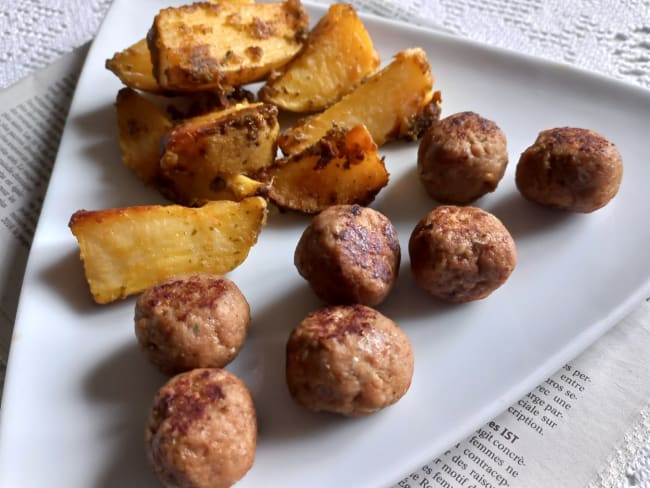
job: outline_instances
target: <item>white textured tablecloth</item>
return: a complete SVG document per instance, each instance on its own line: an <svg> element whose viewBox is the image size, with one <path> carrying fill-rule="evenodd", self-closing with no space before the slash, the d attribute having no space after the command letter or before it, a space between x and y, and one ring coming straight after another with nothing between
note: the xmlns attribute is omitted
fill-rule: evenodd
<svg viewBox="0 0 650 488"><path fill-rule="evenodd" d="M407 0L400 2L392 0L352 0L359 9L418 24L442 27L456 34L501 47L567 63L650 88L650 0L581 0ZM0 87L8 86L91 39L110 5L112 0L0 0ZM642 413L642 422L628 433L625 441L613 453L610 466L604 466L599 486L610 486L621 488L650 486L650 447L646 447L641 456L625 467L628 452L636 452L636 446L647 442L650 431L650 410Z"/></svg>

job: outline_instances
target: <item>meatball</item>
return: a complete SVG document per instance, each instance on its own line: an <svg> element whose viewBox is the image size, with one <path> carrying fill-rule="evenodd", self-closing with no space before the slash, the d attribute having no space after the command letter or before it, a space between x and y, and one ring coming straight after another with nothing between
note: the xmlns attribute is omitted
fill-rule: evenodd
<svg viewBox="0 0 650 488"><path fill-rule="evenodd" d="M290 393L296 402L310 410L332 412L348 416L359 416L373 413L398 401L408 390L413 375L414 359L410 341L401 329L391 320L370 307L358 304L331 306L309 314L292 332L287 343L286 377Z"/></svg>
<svg viewBox="0 0 650 488"><path fill-rule="evenodd" d="M526 149L521 156L516 169L516 184L520 192L526 199L548 207L577 212L586 213L592 212L604 206L617 194L623 174L623 165L621 156L616 146L594 131L579 128L563 127L540 132L534 144Z"/></svg>
<svg viewBox="0 0 650 488"><path fill-rule="evenodd" d="M147 455L160 482L167 488L222 488L229 487L244 476L253 464L257 439L256 415L250 393L241 380L225 370L207 368L193 370L174 377L160 389L155 398L145 435Z"/></svg>
<svg viewBox="0 0 650 488"><path fill-rule="evenodd" d="M135 308L135 334L150 361L163 372L170 375L195 368L208 367L223 367L234 359L241 349L248 331L250 320L249 304L237 286L231 281L221 276L200 273L174 278L146 290L138 297Z"/></svg>
<svg viewBox="0 0 650 488"><path fill-rule="evenodd" d="M420 141L417 160L418 174L428 194L434 199L442 203L467 204L490 192L494 191L504 174L508 161L505 133L494 122L472 112L461 112L447 117L433 124Z"/></svg>
<svg viewBox="0 0 650 488"><path fill-rule="evenodd" d="M328 208L315 217L302 235L295 251L294 262L300 274L307 280L314 291L324 301L334 304L359 303L372 306L378 304L384 300L392 288L398 275L401 255L397 232L387 217L375 210L357 205L337 205Z"/></svg>
<svg viewBox="0 0 650 488"><path fill-rule="evenodd" d="M516 250L514 242L509 232L495 216L481 209L474 207L441 206L431 212L418 222L410 237L409 250L412 271L418 284L433 296L449 302L466 302L485 298L507 280L516 265Z"/></svg>

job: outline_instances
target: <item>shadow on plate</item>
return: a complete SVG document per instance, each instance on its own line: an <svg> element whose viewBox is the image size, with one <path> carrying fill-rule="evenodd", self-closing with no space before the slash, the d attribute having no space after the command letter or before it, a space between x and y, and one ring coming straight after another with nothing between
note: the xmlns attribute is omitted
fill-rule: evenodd
<svg viewBox="0 0 650 488"><path fill-rule="evenodd" d="M336 415L311 413L298 405L290 397L285 378L285 346L291 331L304 319L307 314L324 306L314 294L306 283L275 299L266 307L252 311L252 323L245 349L237 360L236 371L250 387L254 398L258 417L259 439L261 443L287 442L295 438L315 435L347 420Z"/></svg>
<svg viewBox="0 0 650 488"><path fill-rule="evenodd" d="M566 225L576 216L571 213L548 208L532 203L525 199L516 191L513 191L499 200L493 206L483 208L492 213L499 218L509 231L515 240L524 238L533 237L536 235L562 225Z"/></svg>
<svg viewBox="0 0 650 488"><path fill-rule="evenodd" d="M151 406L157 390L168 379L157 372L153 366L149 365L134 339L132 344L115 351L109 356L100 361L97 366L87 375L83 386L85 394L90 401L101 404L99 408L104 408L110 416L112 423L106 433L106 439L112 447L112 451L106 464L106 468L95 482L94 487L105 488L121 486L154 487L159 486L146 457L144 434Z"/></svg>
<svg viewBox="0 0 650 488"><path fill-rule="evenodd" d="M455 309L458 305L446 303L433 297L417 285L409 264L410 263L402 261L400 269L400 274L394 287L387 299L377 307L379 311L399 324L400 322L425 317L429 317L435 323L436 318Z"/></svg>
<svg viewBox="0 0 650 488"><path fill-rule="evenodd" d="M371 206L386 215L396 227L406 225L411 230L418 221L437 206L438 204L428 196L419 180L416 166L414 165L399 176L394 178L391 176L388 186L383 189L379 194L377 204ZM406 243L402 243L403 249L405 250Z"/></svg>
<svg viewBox="0 0 650 488"><path fill-rule="evenodd" d="M79 314L83 315L95 313L98 305L94 303L84 275L83 266L78 249L67 253L63 258L44 270L40 277L50 290L55 290L67 304L68 304Z"/></svg>

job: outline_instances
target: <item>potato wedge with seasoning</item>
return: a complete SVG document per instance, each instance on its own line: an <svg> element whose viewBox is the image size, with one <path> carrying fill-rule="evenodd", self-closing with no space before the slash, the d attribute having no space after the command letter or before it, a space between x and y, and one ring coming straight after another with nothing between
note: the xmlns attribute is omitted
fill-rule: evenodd
<svg viewBox="0 0 650 488"><path fill-rule="evenodd" d="M426 128L439 117L439 92L435 96L432 90L433 78L425 52L420 48L412 48L397 53L392 63L384 68L339 101L321 113L305 118L296 125L284 131L279 137L279 145L285 155L298 153L316 142L334 125L350 128L358 124L364 124L379 147L389 140L401 139L412 140L419 138Z"/></svg>
<svg viewBox="0 0 650 488"><path fill-rule="evenodd" d="M146 38L144 38L125 49L114 54L112 58L106 61L106 68L113 72L125 85L131 88L155 94L168 94L165 90L161 88L153 74L153 66L151 60L151 55L148 47ZM254 0L206 0L210 3L214 3L229 2L233 3L246 4L254 3Z"/></svg>
<svg viewBox="0 0 650 488"><path fill-rule="evenodd" d="M118 93L115 104L118 124L120 147L124 164L131 169L147 184L156 185L159 173L160 161L160 146L163 138L173 126L168 117L153 103L129 88L123 88Z"/></svg>
<svg viewBox="0 0 650 488"><path fill-rule="evenodd" d="M274 162L277 149L277 137L279 132L278 111L275 106L262 103L236 105L231 108L188 119L174 127L163 140L160 162L160 190L173 201L186 205L200 205L209 200L226 199L240 199L250 191L257 192L259 184L247 178L232 179L237 175L249 176Z"/></svg>
<svg viewBox="0 0 650 488"><path fill-rule="evenodd" d="M202 3L163 9L157 15L147 36L154 76L162 89L175 91L193 91L209 89L225 89L264 79L269 73L290 61L300 50L307 36L309 19L299 0L288 0L284 2L272 3L235 4L226 2L216 4Z"/></svg>
<svg viewBox="0 0 650 488"><path fill-rule="evenodd" d="M330 6L328 11L309 34L304 49L284 69L272 73L259 94L261 100L277 105L281 109L296 112L312 112L321 110L332 104L351 91L366 77L374 73L380 65L380 58L373 45L372 39L351 5L343 4L335 4Z"/></svg>
<svg viewBox="0 0 650 488"><path fill-rule="evenodd" d="M258 177L268 183L268 197L280 207L308 213L317 213L332 205L341 204L369 204L383 187L387 185L389 176L382 158L378 155L377 146L373 141L371 135L362 124L349 129L333 128L319 142L300 153L277 161L276 164L262 171Z"/></svg>
<svg viewBox="0 0 650 488"><path fill-rule="evenodd" d="M112 72L128 87L156 94L163 94L164 90L159 85L153 74L153 67L146 39L143 39L125 49L114 54L113 57L106 61L106 68Z"/></svg>
<svg viewBox="0 0 650 488"><path fill-rule="evenodd" d="M141 291L175 275L197 272L223 274L232 270L244 261L266 221L267 203L262 197L251 197L240 202L222 201L209 203L199 208L189 208L175 205L163 206L141 206L91 211L81 210L74 213L68 225L78 242L86 278L93 298L97 303L104 304Z"/></svg>

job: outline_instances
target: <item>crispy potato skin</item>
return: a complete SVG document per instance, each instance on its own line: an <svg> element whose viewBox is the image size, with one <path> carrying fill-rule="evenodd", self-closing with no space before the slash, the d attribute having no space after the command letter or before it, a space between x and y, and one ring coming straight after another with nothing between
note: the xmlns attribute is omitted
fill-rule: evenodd
<svg viewBox="0 0 650 488"><path fill-rule="evenodd" d="M106 68L111 71L128 87L155 94L166 95L174 94L160 87L153 73L153 65L151 59L151 54L145 37L127 48L114 54L114 56L106 61ZM243 4L249 4L254 3L254 0L207 0L207 2L216 4L222 2L227 2Z"/></svg>
<svg viewBox="0 0 650 488"><path fill-rule="evenodd" d="M267 209L266 201L260 197L251 197L240 202L222 201L209 203L199 208L189 208L175 205L163 206L140 206L93 211L79 210L72 215L68 226L78 241L87 281L94 300L101 304L110 302L144 290L173 276L197 272L224 274L241 264L256 241L261 230L266 221Z"/></svg>
<svg viewBox="0 0 650 488"><path fill-rule="evenodd" d="M310 33L304 48L284 69L273 72L259 94L261 100L272 103L285 110L296 112L312 112L324 109L352 90L365 78L373 74L379 66L380 58L373 45L372 40L352 5L342 4L333 4Z"/></svg>
<svg viewBox="0 0 650 488"><path fill-rule="evenodd" d="M264 79L271 71L285 64L298 53L307 35L309 19L299 0L290 0L280 3L266 3L262 4L200 3L161 10L155 18L147 37L155 78L163 89L190 91L215 88L225 89Z"/></svg>
<svg viewBox="0 0 650 488"><path fill-rule="evenodd" d="M419 48L412 48L397 53L392 63L384 68L339 101L321 113L306 118L280 135L279 145L284 154L294 154L317 142L334 124L349 128L359 124L365 125L379 147L389 140L402 139L412 140L420 136L423 132L438 116L440 112L436 108L440 101L440 97L432 92L433 78L425 52Z"/></svg>
<svg viewBox="0 0 650 488"><path fill-rule="evenodd" d="M189 206L201 205L210 200L238 200L263 193L263 185L247 176L273 163L277 150L277 138L279 131L276 107L268 104L239 104L224 110L219 110L180 121L175 125L154 104L131 89L125 88L118 93L116 105L120 142L124 164L133 170L145 183L154 187L173 202Z"/></svg>
<svg viewBox="0 0 650 488"><path fill-rule="evenodd" d="M161 94L165 92L159 85L153 74L153 66L151 61L150 52L145 38L141 40L125 49L114 54L114 56L106 61L106 68L111 71L127 86L131 88L157 94Z"/></svg>
<svg viewBox="0 0 650 488"><path fill-rule="evenodd" d="M279 132L278 111L275 106L262 103L249 105L245 104L186 120L171 130L163 140L160 164L160 187L164 194L174 202L186 205L200 205L210 200L225 199L240 199L242 195L235 191L232 185L232 179L237 175L249 176L274 163L277 147L277 137Z"/></svg>
<svg viewBox="0 0 650 488"><path fill-rule="evenodd" d="M372 201L380 190L388 184L389 175L382 158L378 155L377 147L366 128L361 124L349 130L338 128L332 129L317 143L298 154L279 160L272 166L258 173L257 177L269 183L268 194L270 199L281 207L308 213L317 213L332 205L343 204L355 204L366 205Z"/></svg>

